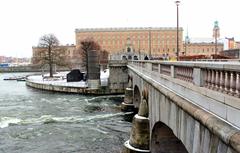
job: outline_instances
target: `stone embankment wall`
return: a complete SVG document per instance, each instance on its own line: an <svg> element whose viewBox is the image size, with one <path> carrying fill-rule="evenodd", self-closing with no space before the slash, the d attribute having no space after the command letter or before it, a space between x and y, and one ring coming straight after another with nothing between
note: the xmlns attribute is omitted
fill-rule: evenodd
<svg viewBox="0 0 240 153"><path fill-rule="evenodd" d="M109 65L109 69L110 73L108 81L108 86L103 86L102 88L100 85L98 89L93 89L85 87L78 87L64 86L48 83L50 84L36 82L29 80L26 81L26 85L31 87L39 89L44 90L59 92L73 93L84 94L94 94L98 95L111 94L124 94L126 88L128 84L128 79L127 62L117 61L110 61Z"/></svg>

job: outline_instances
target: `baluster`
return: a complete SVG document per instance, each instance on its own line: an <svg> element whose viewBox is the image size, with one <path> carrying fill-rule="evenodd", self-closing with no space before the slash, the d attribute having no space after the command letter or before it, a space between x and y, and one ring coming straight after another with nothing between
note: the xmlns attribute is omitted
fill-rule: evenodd
<svg viewBox="0 0 240 153"><path fill-rule="evenodd" d="M228 91L229 83L229 76L227 70L225 73L225 79L224 83L225 81L224 87L225 85L224 92L226 93L230 92Z"/></svg>
<svg viewBox="0 0 240 153"><path fill-rule="evenodd" d="M191 70L192 69L188 68L188 74L187 79L188 77L188 82L191 82Z"/></svg>
<svg viewBox="0 0 240 153"><path fill-rule="evenodd" d="M188 79L190 83L191 81L191 68L188 68L189 74L188 75Z"/></svg>
<svg viewBox="0 0 240 153"><path fill-rule="evenodd" d="M207 87L208 77L208 73L207 69L205 69L203 75L204 73L204 86Z"/></svg>
<svg viewBox="0 0 240 153"><path fill-rule="evenodd" d="M180 67L176 67L177 73L176 77L179 79L181 79L181 75L182 71Z"/></svg>
<svg viewBox="0 0 240 153"><path fill-rule="evenodd" d="M214 89L215 79L215 71L214 70L210 70L212 71L211 76L211 87L209 88Z"/></svg>
<svg viewBox="0 0 240 153"><path fill-rule="evenodd" d="M180 67L176 67L177 72L176 77L179 79L181 79L181 75L182 71Z"/></svg>
<svg viewBox="0 0 240 153"><path fill-rule="evenodd" d="M193 70L195 69L191 68L191 82L193 82Z"/></svg>
<svg viewBox="0 0 240 153"><path fill-rule="evenodd" d="M179 80L180 76L180 68L176 66L175 68L176 76L175 74L176 78L178 78Z"/></svg>
<svg viewBox="0 0 240 153"><path fill-rule="evenodd" d="M236 76L236 91L235 92L237 97L239 97L240 95L240 82L239 73L237 71Z"/></svg>
<svg viewBox="0 0 240 153"><path fill-rule="evenodd" d="M185 76L186 76L187 73L186 68L182 67L182 80L187 81Z"/></svg>
<svg viewBox="0 0 240 153"><path fill-rule="evenodd" d="M232 89L233 87L233 91L232 95L235 95L236 94L237 86L237 79L236 81L237 76L237 72L233 72L233 84Z"/></svg>
<svg viewBox="0 0 240 153"><path fill-rule="evenodd" d="M211 86L211 80L212 72L213 71L209 70L208 83L208 88L212 87Z"/></svg>
<svg viewBox="0 0 240 153"><path fill-rule="evenodd" d="M216 72L215 79L215 90L218 90L219 88L219 71L218 70L214 71Z"/></svg>
<svg viewBox="0 0 240 153"><path fill-rule="evenodd" d="M189 81L188 79L189 73L189 72L188 68L185 68L185 73L184 77L187 83Z"/></svg>
<svg viewBox="0 0 240 153"><path fill-rule="evenodd" d="M187 82L191 81L189 79L190 72L189 74L189 68L186 68L186 76L185 77Z"/></svg>
<svg viewBox="0 0 240 153"><path fill-rule="evenodd" d="M181 71L181 79L184 81L186 81L184 77L186 72L184 68L182 66Z"/></svg>
<svg viewBox="0 0 240 153"><path fill-rule="evenodd" d="M211 84L211 70L206 70L208 71L207 76L208 74L207 79L207 87L210 88Z"/></svg>
<svg viewBox="0 0 240 153"><path fill-rule="evenodd" d="M180 67L179 66L180 74L179 72L180 76L180 79L183 80L185 79L183 77L185 72L184 68Z"/></svg>
<svg viewBox="0 0 240 153"><path fill-rule="evenodd" d="M236 80L235 73L234 72L230 72L230 94L233 95L234 95L236 84Z"/></svg>
<svg viewBox="0 0 240 153"><path fill-rule="evenodd" d="M219 91L221 91L222 93L224 84L223 75L224 75L223 71L220 71L220 76L219 85L220 83L219 87Z"/></svg>

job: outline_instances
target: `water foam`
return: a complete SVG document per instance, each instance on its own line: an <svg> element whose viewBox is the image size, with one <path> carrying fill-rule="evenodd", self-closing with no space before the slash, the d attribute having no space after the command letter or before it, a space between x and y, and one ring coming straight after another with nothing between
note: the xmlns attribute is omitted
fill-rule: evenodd
<svg viewBox="0 0 240 153"><path fill-rule="evenodd" d="M5 128L12 125L21 125L38 124L43 124L60 123L76 123L85 122L93 120L99 120L103 119L108 118L119 116L126 114L128 114L129 113L119 112L121 113L109 114L100 114L91 116L87 116L83 118L84 117L79 116L61 117L55 117L51 115L44 115L38 118L34 118L24 119L23 120L16 118L10 117L6 117L0 118L0 128Z"/></svg>
<svg viewBox="0 0 240 153"><path fill-rule="evenodd" d="M21 120L17 118L9 117L4 117L0 118L0 128L4 128L7 127L12 124L12 125L15 124L19 124L17 123L21 122Z"/></svg>

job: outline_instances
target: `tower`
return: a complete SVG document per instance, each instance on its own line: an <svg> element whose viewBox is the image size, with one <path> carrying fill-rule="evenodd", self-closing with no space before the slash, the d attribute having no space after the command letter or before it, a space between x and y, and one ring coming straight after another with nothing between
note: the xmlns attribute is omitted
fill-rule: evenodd
<svg viewBox="0 0 240 153"><path fill-rule="evenodd" d="M215 56L217 53L217 40L220 36L220 29L218 25L218 21L215 21L214 24L213 33L213 37L215 40Z"/></svg>

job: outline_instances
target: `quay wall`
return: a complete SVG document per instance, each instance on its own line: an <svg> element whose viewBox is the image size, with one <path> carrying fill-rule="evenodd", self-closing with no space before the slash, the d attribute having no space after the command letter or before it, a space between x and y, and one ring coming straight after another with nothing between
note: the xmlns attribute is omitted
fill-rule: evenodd
<svg viewBox="0 0 240 153"><path fill-rule="evenodd" d="M128 77L127 62L125 61L110 61L109 64L109 72L110 72L108 80L108 85L106 86L98 86L100 87L96 89L92 89L87 87L77 87L58 85L49 83L49 84L37 82L35 82L31 80L26 80L26 85L37 89L52 91L57 92L73 93L82 94L102 95L113 94L124 94L125 90L125 89L128 85Z"/></svg>
<svg viewBox="0 0 240 153"><path fill-rule="evenodd" d="M98 95L115 94L122 94L122 90L112 90L108 88L102 87L104 88L94 89L90 89L86 87L79 87L63 86L59 85L47 84L39 83L28 80L26 82L27 87L28 86L37 89L43 90L56 92L71 93L81 94Z"/></svg>

